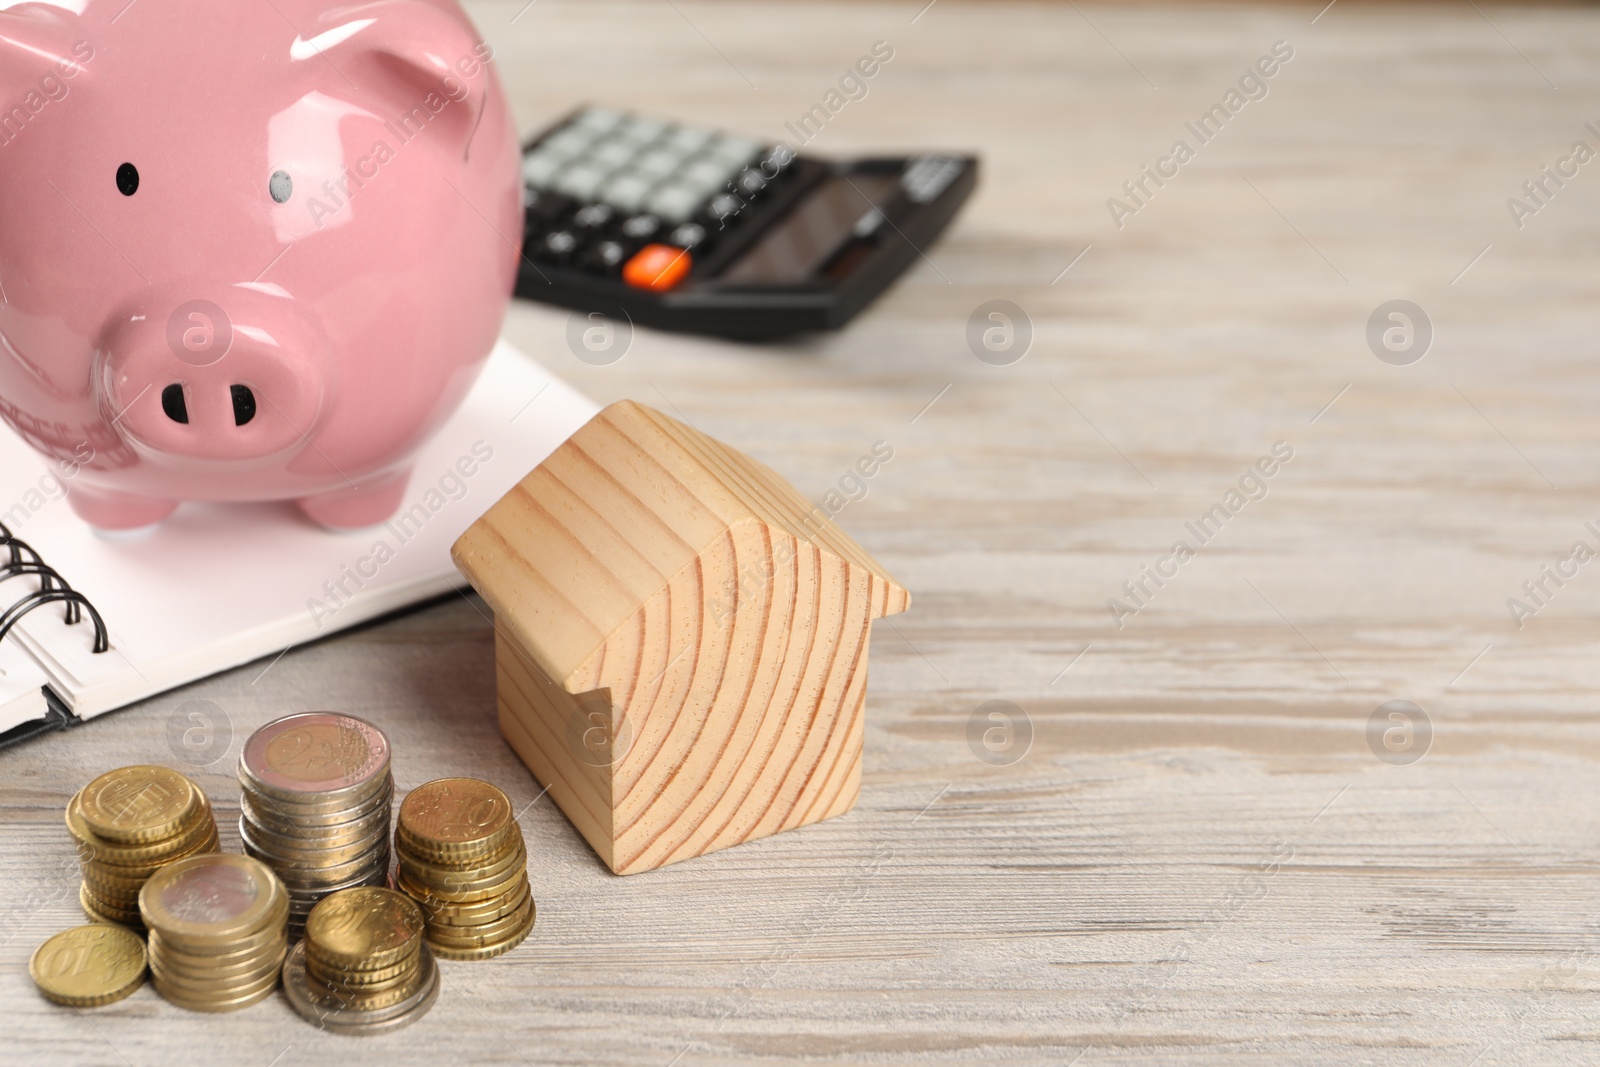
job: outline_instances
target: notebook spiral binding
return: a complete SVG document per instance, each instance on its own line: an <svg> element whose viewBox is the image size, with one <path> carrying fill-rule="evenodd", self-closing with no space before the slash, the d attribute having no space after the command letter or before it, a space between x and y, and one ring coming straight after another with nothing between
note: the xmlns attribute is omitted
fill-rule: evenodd
<svg viewBox="0 0 1600 1067"><path fill-rule="evenodd" d="M9 558L0 563L0 583L18 576L32 576L38 578L38 589L22 597L0 613L0 642L4 639L12 628L26 615L38 608L51 603L65 603L65 621L69 626L81 623L84 611L89 614L95 629L93 653L105 653L110 647L107 629L99 612L84 595L74 590L59 573L49 566L31 546L14 536L6 525L0 522L0 550L7 550Z"/></svg>

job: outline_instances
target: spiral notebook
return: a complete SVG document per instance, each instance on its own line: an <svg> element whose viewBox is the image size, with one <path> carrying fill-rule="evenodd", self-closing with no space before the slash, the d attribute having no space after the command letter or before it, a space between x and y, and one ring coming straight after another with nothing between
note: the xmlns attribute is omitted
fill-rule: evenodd
<svg viewBox="0 0 1600 1067"><path fill-rule="evenodd" d="M134 540L98 536L74 515L61 494L59 472L0 423L0 522L23 547L0 544L0 624L16 619L0 645L0 746L74 724L217 672L256 660L466 585L450 561L449 546L476 518L598 411L596 405L502 340L462 408L421 450L400 513L383 526L357 532L333 532L311 524L290 504L185 504L152 532ZM107 648L96 652L96 618L103 619Z"/></svg>

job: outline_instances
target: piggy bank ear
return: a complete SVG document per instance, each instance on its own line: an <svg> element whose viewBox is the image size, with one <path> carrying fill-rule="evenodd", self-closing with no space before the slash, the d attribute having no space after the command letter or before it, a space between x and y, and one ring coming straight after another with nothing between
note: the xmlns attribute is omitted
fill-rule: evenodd
<svg viewBox="0 0 1600 1067"><path fill-rule="evenodd" d="M0 12L0 90L6 93L5 104L12 105L21 94L40 89L40 79L73 77L84 71L95 53L74 13L51 4L30 2L14 5Z"/></svg>
<svg viewBox="0 0 1600 1067"><path fill-rule="evenodd" d="M373 0L327 11L316 25L321 31L311 38L297 38L291 48L291 58L299 62L324 57L355 84L375 88L391 102L391 118L412 133L423 127L440 128L467 157L488 98L490 75L487 65L491 53L462 16L453 15L429 0Z"/></svg>

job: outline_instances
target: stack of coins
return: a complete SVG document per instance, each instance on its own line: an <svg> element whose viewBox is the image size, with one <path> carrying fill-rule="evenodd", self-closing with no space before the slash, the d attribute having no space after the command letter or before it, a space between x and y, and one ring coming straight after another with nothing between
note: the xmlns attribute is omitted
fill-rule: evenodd
<svg viewBox="0 0 1600 1067"><path fill-rule="evenodd" d="M469 778L447 778L429 782L409 792L400 808L395 841L398 864L397 886L417 902L427 918L426 938L437 956L447 959L487 959L520 945L535 923L535 905L526 875L526 852L522 834L506 795L492 784Z"/></svg>
<svg viewBox="0 0 1600 1067"><path fill-rule="evenodd" d="M120 926L95 923L66 930L51 937L35 951L29 966L30 974L42 994L51 1001L75 1008L95 1007L111 1003L128 996L142 984L146 968L146 951L144 942L137 934Z"/></svg>
<svg viewBox="0 0 1600 1067"><path fill-rule="evenodd" d="M424 918L416 905L404 895L384 887L360 887L337 892L320 901L307 919L305 939L293 948L283 968L284 985L289 1000L301 1015L327 1029L349 1033L373 1033L403 1026L426 1013L438 996L438 969L423 937Z"/></svg>
<svg viewBox="0 0 1600 1067"><path fill-rule="evenodd" d="M139 892L149 877L164 866L186 856L216 851L219 841L214 817L204 793L184 775L160 766L131 766L110 771L94 779L74 796L66 809L66 825L77 844L83 878L79 896L84 911L93 920L139 927Z"/></svg>
<svg viewBox="0 0 1600 1067"><path fill-rule="evenodd" d="M287 948L288 895L281 883L267 866L249 857L230 854L194 856L169 865L150 878L140 893L140 910L149 932L149 964L155 987L168 1001L191 1010L221 1012L245 1007L267 997L275 988Z"/></svg>
<svg viewBox="0 0 1600 1067"><path fill-rule="evenodd" d="M240 832L246 852L270 865L287 886L290 898L290 932L298 938L313 907L325 896L349 887L387 884L392 787L389 744L379 729L362 720L329 712L291 715L261 727L246 741L238 772L242 786Z"/></svg>

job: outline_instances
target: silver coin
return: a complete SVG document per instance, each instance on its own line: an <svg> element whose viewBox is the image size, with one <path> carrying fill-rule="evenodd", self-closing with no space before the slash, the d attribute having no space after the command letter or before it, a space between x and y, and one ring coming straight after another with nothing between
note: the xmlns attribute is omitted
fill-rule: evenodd
<svg viewBox="0 0 1600 1067"><path fill-rule="evenodd" d="M287 886L291 912L304 909L305 902L317 900L341 889L365 885L378 885L386 882L387 872L382 866L377 866L370 870L359 872L356 876L323 882L291 886Z"/></svg>
<svg viewBox="0 0 1600 1067"><path fill-rule="evenodd" d="M242 783L276 799L318 804L340 801L346 808L369 796L389 775L390 751L387 739L377 727L358 718L333 713L307 713L287 716L259 728L247 740L240 758L239 773Z"/></svg>
<svg viewBox="0 0 1600 1067"><path fill-rule="evenodd" d="M278 794L265 792L247 775L240 774L241 794L249 797L263 810L281 814L286 818L317 817L321 816L340 817L341 813L363 811L377 805L380 797L392 795L392 778L387 769L377 778L354 791L307 794L295 801Z"/></svg>
<svg viewBox="0 0 1600 1067"><path fill-rule="evenodd" d="M357 885L374 884L387 876L387 862L380 856L372 863L347 871L342 868L332 872L306 871L293 871L294 881L284 881L292 904L311 895L326 895L339 889Z"/></svg>
<svg viewBox="0 0 1600 1067"><path fill-rule="evenodd" d="M293 833L278 833L273 830L265 830L250 821L247 813L238 817L238 832L247 833L261 851L284 857L290 861L303 857L311 862L344 864L389 838L389 819L385 817L375 825L341 838L302 837ZM381 811L381 816L387 816L387 811Z"/></svg>
<svg viewBox="0 0 1600 1067"><path fill-rule="evenodd" d="M238 790L243 807L257 823L269 827L335 827L362 819L380 808L392 808L394 804L394 785L390 784L359 803L339 808L309 808L303 805L295 805L243 789Z"/></svg>
<svg viewBox="0 0 1600 1067"><path fill-rule="evenodd" d="M328 880L339 881L355 876L373 863L387 856L389 845L386 837L375 838L356 849L344 849L327 851L309 850L292 854L282 852L259 841L241 819L240 835L246 852L270 865L286 883L316 879L318 885Z"/></svg>
<svg viewBox="0 0 1600 1067"><path fill-rule="evenodd" d="M380 789L370 796L353 805L335 808L324 805L296 804L276 799L253 791L247 786L241 789L242 808L250 813L254 821L269 827L296 827L339 826L362 818L381 808L392 807L394 792L392 778L387 778Z"/></svg>
<svg viewBox="0 0 1600 1067"><path fill-rule="evenodd" d="M319 864L348 862L353 857L367 851L389 838L381 825L376 831L334 840L286 836L263 830L245 816L241 816L241 824L259 849L282 857L287 861L304 860ZM335 853L345 853L344 859L336 857Z"/></svg>
<svg viewBox="0 0 1600 1067"><path fill-rule="evenodd" d="M318 902L324 897L345 889L365 886L388 885L388 872L386 867L379 867L358 877L341 883L302 889L289 889L289 913L292 920L295 916L303 917Z"/></svg>
<svg viewBox="0 0 1600 1067"><path fill-rule="evenodd" d="M404 1001L390 1007L373 1011L359 1011L328 1004L315 992L308 979L305 963L306 944L302 941L291 950L283 965L282 977L286 996L296 1011L313 1024L331 1031L350 1034L371 1034L396 1029L415 1021L428 1011L437 999L439 988L439 972L432 953L424 942L419 949L419 965L423 973L418 990Z"/></svg>

